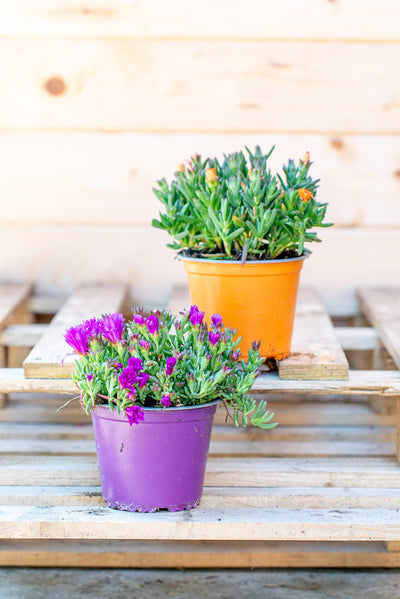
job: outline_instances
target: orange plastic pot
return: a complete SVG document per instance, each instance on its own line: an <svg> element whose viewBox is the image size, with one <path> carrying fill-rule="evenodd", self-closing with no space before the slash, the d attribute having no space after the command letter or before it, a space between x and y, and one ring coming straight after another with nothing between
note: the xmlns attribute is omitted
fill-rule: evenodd
<svg viewBox="0 0 400 599"><path fill-rule="evenodd" d="M205 313L206 321L210 322L212 314L217 313L221 314L225 325L237 330L237 334L241 337L240 349L245 358L253 341L261 341L260 352L263 357L268 358L282 359L289 356L300 273L306 255L295 259L250 262L246 263L205 260L182 257L187 272L192 305L196 305Z"/></svg>

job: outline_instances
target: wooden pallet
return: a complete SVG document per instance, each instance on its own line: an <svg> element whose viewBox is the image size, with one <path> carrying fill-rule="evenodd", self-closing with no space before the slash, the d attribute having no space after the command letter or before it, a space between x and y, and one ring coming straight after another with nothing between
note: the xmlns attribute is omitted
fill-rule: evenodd
<svg viewBox="0 0 400 599"><path fill-rule="evenodd" d="M203 498L199 508L183 513L134 514L107 509L102 498L90 420L81 411L78 400L58 411L75 390L69 376L73 364L70 358L61 366L62 359L68 352L61 334L66 327L86 317L123 308L127 290L120 286L81 287L65 301L49 324L9 324L19 304L26 304L26 290L14 296L0 312L0 347L35 344L21 368L0 367L0 393L10 395L0 417L0 565L168 567L400 567L400 513L399 416L391 409L400 402L400 337L397 318L400 313L400 290L362 290L359 295L359 307L373 326L334 326L316 294L308 290L301 290L296 317L292 356L279 364L276 372L263 372L253 389L255 396L266 397L281 426L269 432L252 429L236 429L226 422L223 408L217 411L212 437ZM389 351L396 366L384 370L379 362L383 346ZM182 308L188 296L179 291L171 297L170 307Z"/></svg>

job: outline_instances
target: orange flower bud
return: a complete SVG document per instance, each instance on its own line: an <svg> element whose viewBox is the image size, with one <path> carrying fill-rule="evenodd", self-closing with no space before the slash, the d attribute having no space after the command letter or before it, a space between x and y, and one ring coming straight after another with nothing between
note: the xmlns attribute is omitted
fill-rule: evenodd
<svg viewBox="0 0 400 599"><path fill-rule="evenodd" d="M207 170L206 168L205 175L206 181L207 183L216 182L217 180L217 176L216 169L214 168L208 168Z"/></svg>
<svg viewBox="0 0 400 599"><path fill-rule="evenodd" d="M303 164L307 164L310 160L310 153L307 151L306 151L302 159Z"/></svg>
<svg viewBox="0 0 400 599"><path fill-rule="evenodd" d="M178 169L176 169L180 172L184 172L184 167L182 163L181 162L178 166Z"/></svg>
<svg viewBox="0 0 400 599"><path fill-rule="evenodd" d="M308 201L312 198L314 198L314 197L313 193L305 188L301 188L297 190L300 197L303 202L307 202Z"/></svg>

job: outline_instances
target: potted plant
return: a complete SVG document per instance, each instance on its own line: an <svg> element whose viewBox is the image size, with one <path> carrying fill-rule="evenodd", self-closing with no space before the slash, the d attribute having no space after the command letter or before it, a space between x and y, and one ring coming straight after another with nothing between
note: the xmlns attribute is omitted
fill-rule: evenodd
<svg viewBox="0 0 400 599"><path fill-rule="evenodd" d="M165 179L159 180L154 192L164 206L164 212L151 224L170 233L175 240L168 246L179 251L179 257L183 259L188 276L191 299L210 318L213 312L221 313L228 326L237 329L242 338L241 350L246 351L254 339L261 339L260 351L264 358L282 359L289 355L299 277L303 262L309 253L304 243L320 241L312 228L331 226L324 222L327 204L318 203L315 198L319 181L312 178L309 173L311 163L309 153L296 163L291 159L283 168L283 173L273 175L266 164L274 148L264 155L258 145L253 154L249 149L224 156L223 162L209 158L202 160L199 154L181 163L170 184Z"/></svg>
<svg viewBox="0 0 400 599"><path fill-rule="evenodd" d="M64 338L78 356L73 378L79 388L82 406L92 417L103 495L110 507L126 510L150 512L160 508L176 511L195 507L200 502L213 418L218 402L222 402L236 425L249 423L267 430L277 425L271 422L274 413L267 412L265 401L257 403L247 393L253 384L262 361L256 344L248 351L248 362L243 361L232 330L224 327L221 315L214 314L208 327L203 313L193 304L189 310L182 312L179 318L166 311L153 311L146 317L141 309L134 309L132 320L126 321L122 314L117 313L86 321L67 330Z"/></svg>

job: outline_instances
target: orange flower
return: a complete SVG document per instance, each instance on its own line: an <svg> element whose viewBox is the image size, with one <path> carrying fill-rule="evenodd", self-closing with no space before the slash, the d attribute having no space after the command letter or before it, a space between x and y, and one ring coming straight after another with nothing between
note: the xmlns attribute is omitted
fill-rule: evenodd
<svg viewBox="0 0 400 599"><path fill-rule="evenodd" d="M178 166L177 170L180 172L184 172L184 166L181 162Z"/></svg>
<svg viewBox="0 0 400 599"><path fill-rule="evenodd" d="M214 168L208 168L207 170L206 168L205 175L206 181L207 183L216 182L217 180L217 176L216 169Z"/></svg>
<svg viewBox="0 0 400 599"><path fill-rule="evenodd" d="M310 153L307 151L306 151L302 159L303 164L307 164L310 160Z"/></svg>
<svg viewBox="0 0 400 599"><path fill-rule="evenodd" d="M303 202L307 202L308 201L312 198L314 198L314 197L313 193L305 188L301 188L297 190L300 197Z"/></svg>

